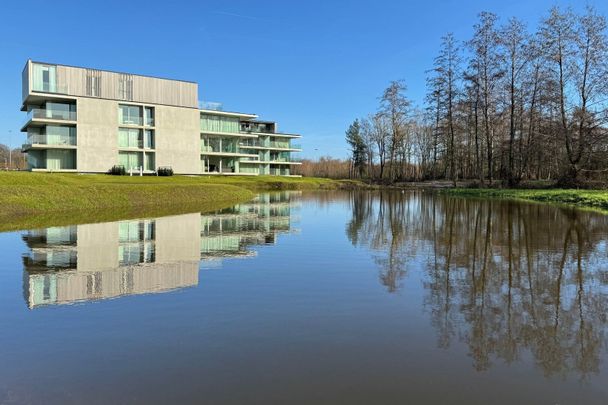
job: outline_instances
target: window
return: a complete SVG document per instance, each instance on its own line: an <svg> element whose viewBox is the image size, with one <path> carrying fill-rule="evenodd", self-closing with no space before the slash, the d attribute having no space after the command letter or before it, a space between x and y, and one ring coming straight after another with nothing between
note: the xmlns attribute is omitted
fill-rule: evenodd
<svg viewBox="0 0 608 405"><path fill-rule="evenodd" d="M144 148L147 149L153 149L155 148L154 137L154 131L152 130L145 130L144 133Z"/></svg>
<svg viewBox="0 0 608 405"><path fill-rule="evenodd" d="M202 131L219 132L238 133L240 129L239 118L223 117L215 116L207 114L201 114L200 122Z"/></svg>
<svg viewBox="0 0 608 405"><path fill-rule="evenodd" d="M143 156L142 152L119 152L119 165L123 166L127 171L132 169L133 170L138 170L142 166Z"/></svg>
<svg viewBox="0 0 608 405"><path fill-rule="evenodd" d="M145 107L145 125L148 126L153 126L155 125L154 120L154 108L150 107Z"/></svg>
<svg viewBox="0 0 608 405"><path fill-rule="evenodd" d="M45 132L46 138L44 143L51 145L76 145L76 127L63 126L53 125L46 125Z"/></svg>
<svg viewBox="0 0 608 405"><path fill-rule="evenodd" d="M142 114L141 107L137 106L127 105L119 105L119 123L127 125L142 125Z"/></svg>
<svg viewBox="0 0 608 405"><path fill-rule="evenodd" d="M76 105L72 104L53 102L46 102L45 107L45 114L46 118L58 119L65 120L76 120Z"/></svg>
<svg viewBox="0 0 608 405"><path fill-rule="evenodd" d="M154 171L155 169L155 155L156 154L147 152L144 157L144 170L150 171Z"/></svg>
<svg viewBox="0 0 608 405"><path fill-rule="evenodd" d="M141 135L142 131L140 129L128 128L119 128L118 141L118 146L121 148L143 148L143 140Z"/></svg>
<svg viewBox="0 0 608 405"><path fill-rule="evenodd" d="M32 75L33 81L32 86L32 90L37 91L56 93L57 92L56 75L56 66L52 65L33 64Z"/></svg>
<svg viewBox="0 0 608 405"><path fill-rule="evenodd" d="M46 168L50 170L57 170L76 169L76 155L74 150L50 149L46 151Z"/></svg>

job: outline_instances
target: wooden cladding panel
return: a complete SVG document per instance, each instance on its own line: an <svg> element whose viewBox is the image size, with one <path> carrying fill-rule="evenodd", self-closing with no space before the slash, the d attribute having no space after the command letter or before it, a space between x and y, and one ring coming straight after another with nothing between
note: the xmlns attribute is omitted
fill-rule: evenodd
<svg viewBox="0 0 608 405"><path fill-rule="evenodd" d="M142 103L158 104L194 108L198 108L198 87L196 83L178 81L134 75L129 75L112 72L95 70L95 75L101 79L99 87L101 92L99 98L130 101ZM87 91L87 72L93 70L81 68L57 65L57 83L60 88L67 88L68 95L90 97ZM126 99L120 88L120 80L130 76L133 84L133 88L131 100Z"/></svg>

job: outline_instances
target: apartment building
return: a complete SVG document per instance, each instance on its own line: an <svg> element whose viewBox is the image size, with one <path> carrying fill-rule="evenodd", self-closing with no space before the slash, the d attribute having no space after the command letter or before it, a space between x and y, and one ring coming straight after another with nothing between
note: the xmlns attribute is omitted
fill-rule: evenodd
<svg viewBox="0 0 608 405"><path fill-rule="evenodd" d="M105 173L114 166L123 166L127 172L135 174L153 174L161 167L171 167L176 174L235 175L291 175L293 166L301 163L292 154L301 151L301 147L292 141L301 135L278 132L277 122L259 120L256 114L224 111L219 103L198 103L198 83L63 65L35 62L28 59L22 74L22 110L28 113L21 131L27 133L27 142L22 146L28 157L28 166L31 171Z"/></svg>

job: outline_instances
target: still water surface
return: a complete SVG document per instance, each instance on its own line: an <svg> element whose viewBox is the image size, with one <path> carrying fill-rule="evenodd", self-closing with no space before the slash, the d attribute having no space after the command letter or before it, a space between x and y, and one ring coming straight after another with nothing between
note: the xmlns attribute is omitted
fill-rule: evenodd
<svg viewBox="0 0 608 405"><path fill-rule="evenodd" d="M70 226L0 234L0 404L159 403L322 403L335 404L472 403L608 404L608 216L559 207L500 201L454 198L427 193L373 192L285 192L259 195L254 201L212 214L189 214L152 219Z"/></svg>

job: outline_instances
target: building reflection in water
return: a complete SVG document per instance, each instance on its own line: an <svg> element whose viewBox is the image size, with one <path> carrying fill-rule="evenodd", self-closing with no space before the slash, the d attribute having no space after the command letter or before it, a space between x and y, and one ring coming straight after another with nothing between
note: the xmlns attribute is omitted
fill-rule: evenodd
<svg viewBox="0 0 608 405"><path fill-rule="evenodd" d="M490 200L454 198L429 193L376 193L362 192L351 194L352 218L347 227L347 236L354 245L368 248L378 266L379 279L389 292L397 291L410 272L421 269L425 296L425 305L437 334L439 347L447 348L456 341L466 344L476 370L488 370L494 361L510 363L530 355L546 375L564 375L575 371L582 376L599 371L600 360L606 356L608 316L608 216L561 207Z"/></svg>
<svg viewBox="0 0 608 405"><path fill-rule="evenodd" d="M211 214L196 213L151 219L67 226L28 231L22 236L30 251L23 257L24 269L24 296L29 308L35 308L43 305L68 304L82 301L106 299L129 295L164 292L198 285L200 260L213 265L223 258L254 256L253 246L263 244L274 244L278 234L292 231L292 213L298 205L299 192L261 194L253 201Z"/></svg>

